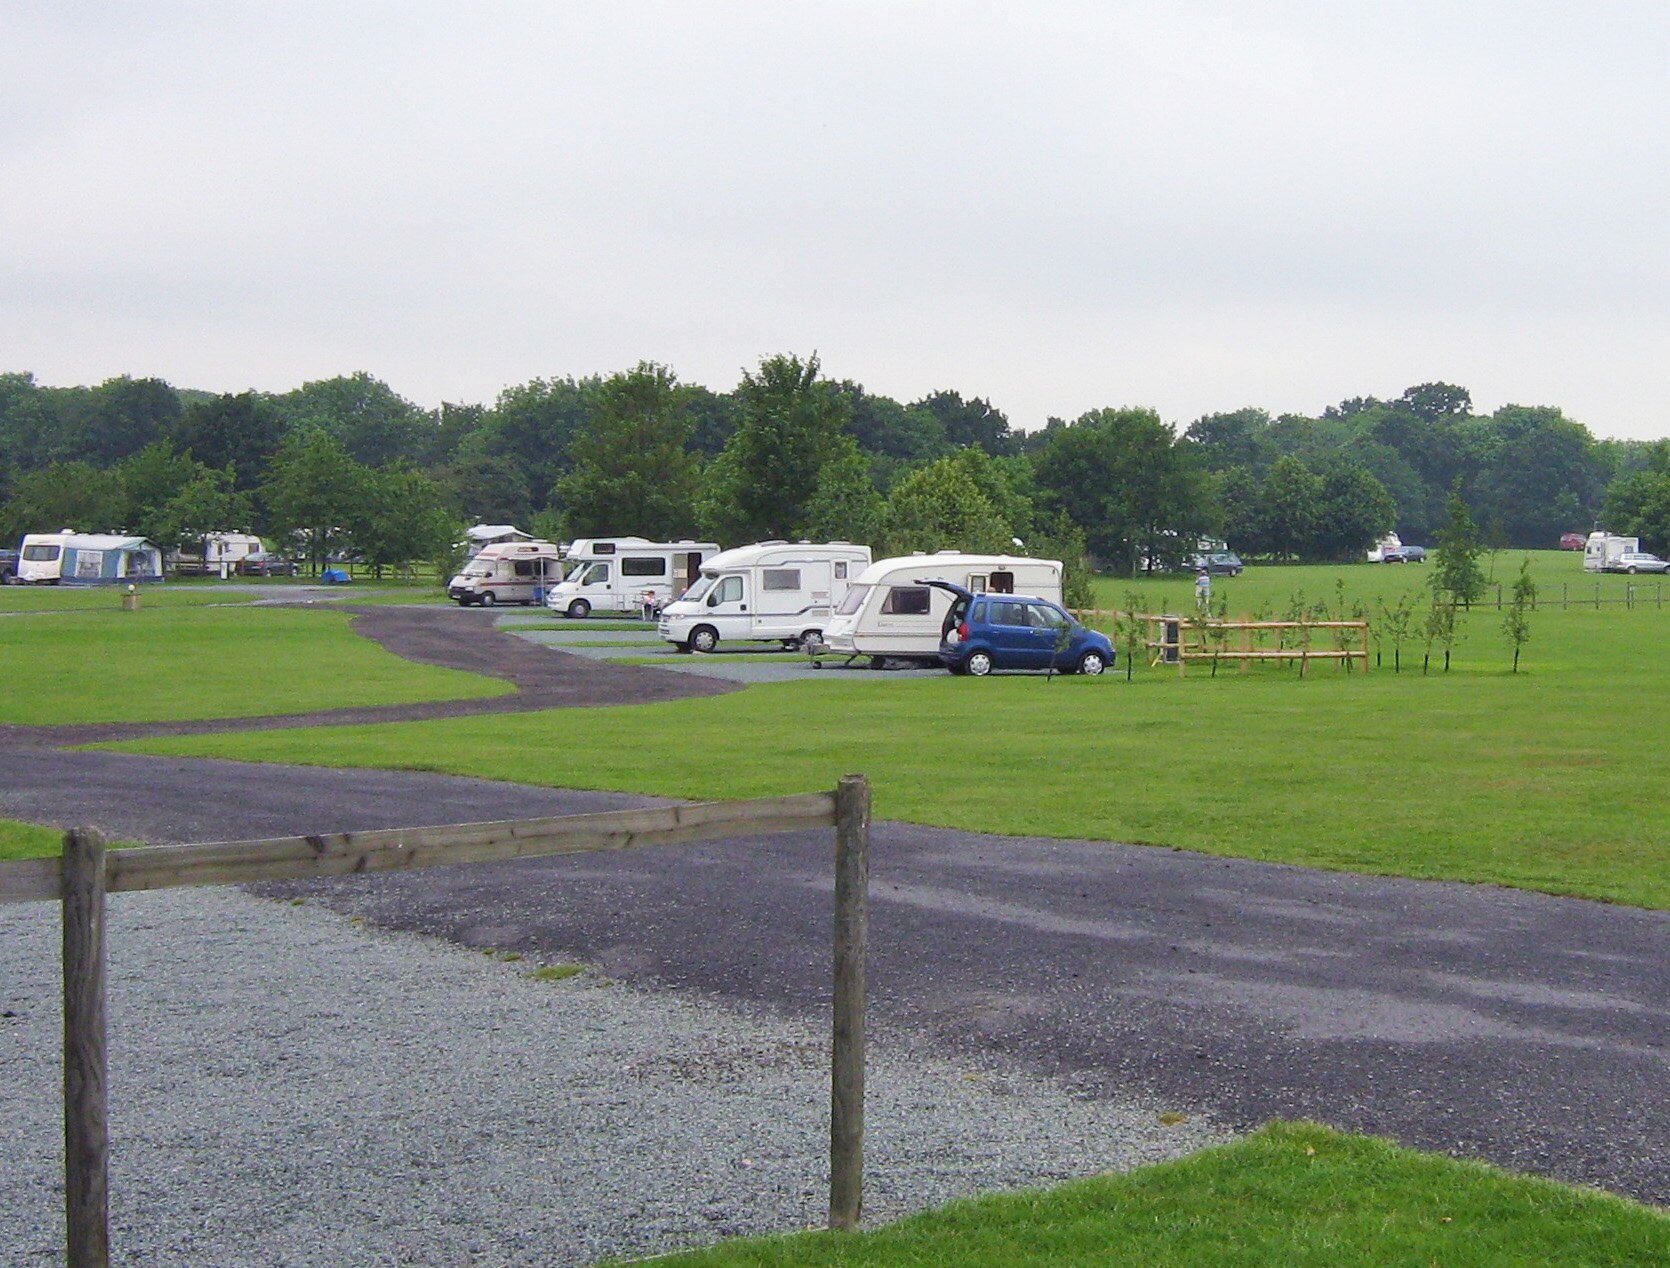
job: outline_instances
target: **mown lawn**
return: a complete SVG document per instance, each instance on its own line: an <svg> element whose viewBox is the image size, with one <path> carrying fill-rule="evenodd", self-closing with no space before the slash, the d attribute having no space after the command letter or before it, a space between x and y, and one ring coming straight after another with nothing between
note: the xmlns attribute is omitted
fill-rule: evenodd
<svg viewBox="0 0 1670 1268"><path fill-rule="evenodd" d="M0 697L0 723L31 725L185 720L303 712L318 709L495 696L512 690L506 683L481 676L409 662L352 633L348 614L326 608L214 607L145 604L135 613L106 608L0 619L0 673L7 685Z"/></svg>
<svg viewBox="0 0 1670 1268"><path fill-rule="evenodd" d="M1381 1140L1341 1135L1314 1124L1275 1124L1249 1138L1175 1162L1036 1191L981 1197L860 1234L811 1233L728 1242L707 1250L655 1259L669 1268L1020 1268L1103 1268L1110 1265L1174 1268L1394 1265L1495 1268L1507 1265L1656 1265L1670 1262L1670 1215L1608 1195L1510 1175L1490 1167L1404 1150Z"/></svg>
<svg viewBox="0 0 1670 1268"><path fill-rule="evenodd" d="M1302 682L1293 670L1176 674L1142 666L1134 680L1024 677L911 679L853 671L806 682L760 685L724 697L640 706L380 726L179 738L132 745L145 751L319 764L433 770L548 785L630 791L693 799L770 795L832 786L841 773L861 771L872 777L880 816L1002 833L1089 837L1345 870L1503 884L1653 907L1670 907L1670 809L1656 792L1670 781L1670 746L1663 741L1662 702L1670 696L1670 614L1649 608L1538 612L1522 672L1514 676L1495 612L1476 612L1451 672L1353 673L1314 667Z"/></svg>

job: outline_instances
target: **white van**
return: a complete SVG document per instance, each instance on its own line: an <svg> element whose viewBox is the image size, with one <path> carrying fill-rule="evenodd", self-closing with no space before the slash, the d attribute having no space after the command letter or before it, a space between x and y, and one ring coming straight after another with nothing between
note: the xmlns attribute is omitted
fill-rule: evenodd
<svg viewBox="0 0 1670 1268"><path fill-rule="evenodd" d="M824 647L830 655L869 656L877 666L887 660L908 660L938 665L940 644L953 597L948 591L922 583L932 580L947 581L975 593L1013 593L1062 603L1062 563L1055 560L946 551L935 554L921 554L877 560L854 580L825 630Z"/></svg>
<svg viewBox="0 0 1670 1268"><path fill-rule="evenodd" d="M564 578L547 592L546 604L553 610L581 620L593 611L632 612L658 610L697 582L702 564L721 550L717 544L692 542L655 543L641 537L576 539L566 550Z"/></svg>
<svg viewBox="0 0 1670 1268"><path fill-rule="evenodd" d="M537 540L502 542L484 547L449 581L447 594L461 606L492 606L502 603L536 604L542 601L548 588L561 574L561 550L555 543Z"/></svg>
<svg viewBox="0 0 1670 1268"><path fill-rule="evenodd" d="M721 552L702 564L700 577L682 597L663 609L658 628L659 635L683 651L709 652L722 640L780 641L789 649L820 640L835 606L843 599L851 583L871 562L870 548L843 542L816 544L769 541Z"/></svg>

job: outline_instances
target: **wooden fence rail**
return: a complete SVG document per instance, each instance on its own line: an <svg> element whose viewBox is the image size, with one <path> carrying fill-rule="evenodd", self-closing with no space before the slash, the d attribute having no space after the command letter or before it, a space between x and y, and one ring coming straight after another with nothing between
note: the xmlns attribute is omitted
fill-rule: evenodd
<svg viewBox="0 0 1670 1268"><path fill-rule="evenodd" d="M0 863L0 902L59 901L63 912L65 1191L67 1268L106 1268L109 1262L105 903L107 893L184 886L314 878L658 845L833 827L835 831L834 985L831 1059L830 1228L856 1228L861 1220L864 1117L865 984L871 797L865 776L845 776L833 792L513 821L231 842L109 850L97 830L75 829L65 835L63 857Z"/></svg>

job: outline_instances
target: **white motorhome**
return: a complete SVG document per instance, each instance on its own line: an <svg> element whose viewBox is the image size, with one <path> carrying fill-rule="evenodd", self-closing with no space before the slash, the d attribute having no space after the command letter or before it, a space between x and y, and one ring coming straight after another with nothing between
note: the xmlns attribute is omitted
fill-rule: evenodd
<svg viewBox="0 0 1670 1268"><path fill-rule="evenodd" d="M1625 553L1640 552L1639 537L1615 536L1600 529L1590 533L1585 543L1583 569L1592 572L1606 571L1609 564Z"/></svg>
<svg viewBox="0 0 1670 1268"><path fill-rule="evenodd" d="M517 540L489 545L480 550L448 584L448 596L463 606L492 606L503 603L536 604L543 600L548 588L561 574L561 552L557 544L541 540Z"/></svg>
<svg viewBox="0 0 1670 1268"><path fill-rule="evenodd" d="M1043 598L1059 604L1062 599L1062 562L1026 557L945 552L879 559L855 578L825 630L824 647L832 655L869 656L877 667L889 659L938 664L938 651L953 598L946 590L922 584L930 580L946 581L974 592L1009 593Z"/></svg>
<svg viewBox="0 0 1670 1268"><path fill-rule="evenodd" d="M870 548L843 542L817 544L770 541L723 551L702 564L699 579L680 598L663 609L658 628L659 635L682 650L710 651L722 640L779 641L789 648L820 640L834 608L846 594L850 582L872 563Z"/></svg>
<svg viewBox="0 0 1670 1268"><path fill-rule="evenodd" d="M685 541L660 544L632 536L615 538L575 539L566 550L564 578L547 592L546 603L552 610L580 620L594 611L622 612L657 611L697 582L702 564L720 551L718 543Z"/></svg>

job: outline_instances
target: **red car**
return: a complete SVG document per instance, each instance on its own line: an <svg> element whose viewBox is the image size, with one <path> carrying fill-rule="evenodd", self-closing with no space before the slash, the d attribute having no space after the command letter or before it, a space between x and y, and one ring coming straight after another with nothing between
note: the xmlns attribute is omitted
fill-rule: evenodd
<svg viewBox="0 0 1670 1268"><path fill-rule="evenodd" d="M1586 539L1583 534L1572 532L1562 533L1559 544L1561 550L1581 550L1585 549Z"/></svg>

